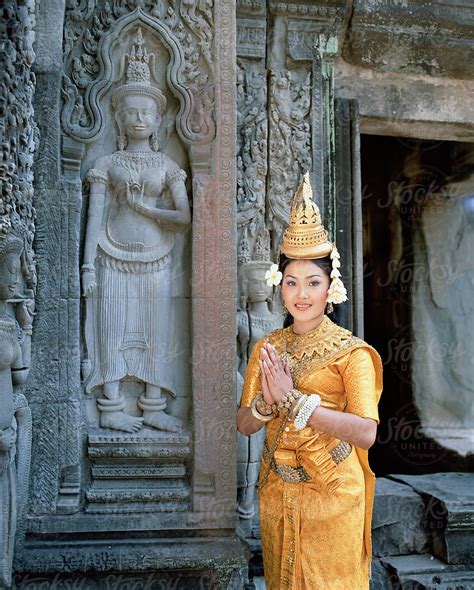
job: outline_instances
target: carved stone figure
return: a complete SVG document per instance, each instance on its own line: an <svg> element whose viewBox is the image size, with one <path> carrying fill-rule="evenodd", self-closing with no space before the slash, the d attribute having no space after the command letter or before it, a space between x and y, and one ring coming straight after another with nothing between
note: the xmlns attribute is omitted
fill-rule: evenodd
<svg viewBox="0 0 474 590"><path fill-rule="evenodd" d="M270 269L270 261L254 260L246 263L242 268L240 275L242 298L241 306L244 310L237 313L239 364L238 372L239 392L240 396L248 360L254 345L271 331L282 327L283 321L283 316L280 312L274 313L270 307L274 288L266 284L265 273ZM254 516L254 507L255 493L264 439L264 429L247 438L238 433L238 485L239 489L238 504L238 512L241 518L250 519Z"/></svg>
<svg viewBox="0 0 474 590"><path fill-rule="evenodd" d="M474 451L472 433L474 425L472 406L474 368L471 360L474 354L472 335L474 305L471 294L474 283L474 210L473 203L474 175L466 181L446 185L444 194L434 194L422 210L420 231L415 238L419 245L415 250L415 263L413 301L413 332L415 340L413 360L413 377L414 397L420 416L423 432L447 448L453 449L463 457Z"/></svg>
<svg viewBox="0 0 474 590"><path fill-rule="evenodd" d="M100 158L87 175L90 185L90 199L82 271L83 294L87 299L86 343L91 363L91 373L86 384L88 393L101 385L105 397L98 400L101 427L132 432L139 430L142 424L167 431L179 431L181 422L165 413L166 403L163 390L174 393L173 377L169 371L170 336L172 309L171 289L172 285L171 253L175 242L176 233L190 224L191 216L185 183L186 175L173 160L159 150L158 132L167 101L160 90L150 84L149 58L139 28L128 61L126 83L115 90L112 100L118 131L118 151ZM143 412L142 418L124 413L125 400L120 391L121 380L126 377L133 377L145 383L145 393L139 398L138 405Z"/></svg>
<svg viewBox="0 0 474 590"><path fill-rule="evenodd" d="M0 516L0 541L1 545L0 568L3 585L9 586L11 582L11 572L17 520L17 510L23 508L26 498L31 448L31 417L25 398L21 395L14 396L13 386L24 383L29 372L30 362L33 299L16 296L22 260L23 241L10 233L0 240L0 391L1 395L0 414L0 504L2 509ZM16 457L17 430L22 442L22 452ZM17 479L20 475L21 481L17 493Z"/></svg>

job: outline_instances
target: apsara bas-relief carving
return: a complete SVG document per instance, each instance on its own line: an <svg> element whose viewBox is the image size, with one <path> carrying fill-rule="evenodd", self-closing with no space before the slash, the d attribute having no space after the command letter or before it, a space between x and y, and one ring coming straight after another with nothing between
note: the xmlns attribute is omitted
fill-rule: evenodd
<svg viewBox="0 0 474 590"><path fill-rule="evenodd" d="M87 174L90 191L82 270L82 292L87 301L87 316L85 333L90 370L86 383L87 392L101 387L104 395L98 401L101 427L130 432L137 432L143 424L157 429L178 432L182 423L164 412L167 404L163 389L176 396L176 388L169 356L173 348L173 282L176 271L171 262L176 235L191 224L191 214L185 182L186 174L175 161L160 150L159 131L162 116L167 105L163 92L150 81L150 66L154 56L148 53L140 28L138 28L129 54L125 55L125 82L113 91L111 102L118 131L117 138L118 150L97 160ZM126 377L143 382L145 390L137 402L143 416L131 415L125 411L126 400L121 392L121 381Z"/></svg>
<svg viewBox="0 0 474 590"><path fill-rule="evenodd" d="M208 83L212 73L212 49L213 5L210 0L190 0L179 2L172 0L168 3L148 0L116 0L112 3L104 2L91 3L80 0L71 0L68 4L64 29L65 71L63 86L64 107L62 113L62 126L66 134L78 140L87 142L94 139L103 131L104 120L100 102L102 97L117 80L111 75L113 71L114 42L132 22L158 35L169 60L166 76L169 88L179 101L179 112L176 118L177 131L183 141L190 143L212 141L215 134L213 87Z"/></svg>
<svg viewBox="0 0 474 590"><path fill-rule="evenodd" d="M21 280L24 248L24 241L11 232L0 237L0 389L2 393L2 403L0 407L0 498L2 509L0 520L0 539L2 546L0 565L2 582L8 586L11 580L11 571L18 517L22 518L27 496L31 448L31 413L25 397L14 388L24 383L28 377L31 361L31 342L34 302L27 290L23 292L25 282Z"/></svg>
<svg viewBox="0 0 474 590"><path fill-rule="evenodd" d="M237 349L238 353L237 398L239 403L248 361L254 346L259 340L275 329L282 327L284 316L279 308L274 309L273 301L274 297L273 286L268 285L265 276L270 266L270 235L266 232L261 234L257 240L253 260L243 261L239 271L239 282L241 293L240 309L237 313ZM238 434L237 460L238 470L238 515L245 521L253 518L255 510L254 506L256 495L256 488L265 434L266 430L262 429L249 437Z"/></svg>

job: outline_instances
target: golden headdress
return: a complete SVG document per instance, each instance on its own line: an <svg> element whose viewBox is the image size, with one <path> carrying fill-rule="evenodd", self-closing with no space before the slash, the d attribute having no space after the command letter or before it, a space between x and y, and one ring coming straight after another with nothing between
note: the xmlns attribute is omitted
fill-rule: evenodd
<svg viewBox="0 0 474 590"><path fill-rule="evenodd" d="M331 281L328 293L327 302L336 304L347 300L347 291L341 280L340 265L340 257L335 244L329 241L328 233L322 224L319 208L313 200L313 194L309 174L306 172L297 190L292 203L289 224L284 234L280 250L287 257L293 259L316 259L325 257L329 255L332 261Z"/></svg>

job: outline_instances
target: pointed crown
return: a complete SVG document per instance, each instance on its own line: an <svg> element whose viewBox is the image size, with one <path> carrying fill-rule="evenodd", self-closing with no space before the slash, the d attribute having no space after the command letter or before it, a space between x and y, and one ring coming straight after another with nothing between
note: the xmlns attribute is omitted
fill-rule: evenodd
<svg viewBox="0 0 474 590"><path fill-rule="evenodd" d="M296 259L309 259L322 258L330 254L334 245L328 240L328 233L322 224L319 208L313 200L313 194L308 171L304 176L297 190L292 203L289 224L284 234L280 250L284 254L289 258Z"/></svg>
<svg viewBox="0 0 474 590"><path fill-rule="evenodd" d="M127 60L126 83L115 90L112 96L112 104L115 109L123 97L129 94L150 96L157 104L158 112L162 115L166 107L166 99L162 92L150 84L150 69L148 65L150 58L154 54L149 54L144 46L144 40L139 27L133 41L130 53L126 55Z"/></svg>

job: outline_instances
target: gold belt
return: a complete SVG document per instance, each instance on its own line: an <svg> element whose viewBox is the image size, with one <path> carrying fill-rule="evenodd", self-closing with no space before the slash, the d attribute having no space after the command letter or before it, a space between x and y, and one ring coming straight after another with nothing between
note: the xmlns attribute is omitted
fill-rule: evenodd
<svg viewBox="0 0 474 590"><path fill-rule="evenodd" d="M268 463L271 470L284 481L290 483L296 483L307 482L311 480L311 478L306 470L303 466L299 466L295 467L290 465L280 464L276 464L274 456L271 456L266 440L263 451L263 456ZM333 461L338 464L348 457L352 449L352 445L346 441L342 441L329 451L329 453Z"/></svg>

